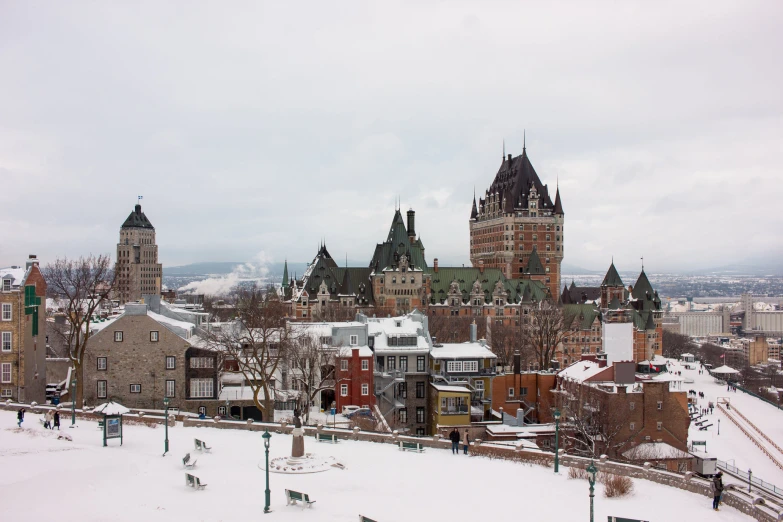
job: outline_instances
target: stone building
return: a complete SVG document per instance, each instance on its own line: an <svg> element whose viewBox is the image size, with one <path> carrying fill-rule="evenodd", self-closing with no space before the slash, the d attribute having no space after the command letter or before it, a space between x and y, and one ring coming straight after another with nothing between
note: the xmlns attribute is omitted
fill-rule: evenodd
<svg viewBox="0 0 783 522"><path fill-rule="evenodd" d="M46 283L39 269L39 263L35 255L30 255L25 267L15 266L0 269L0 399L44 403L46 398L46 331L45 310L42 304L46 297Z"/></svg>
<svg viewBox="0 0 783 522"><path fill-rule="evenodd" d="M557 296L560 288L561 264L564 254L564 212L558 188L553 202L547 186L541 182L523 147L522 155L515 157L503 155L501 164L493 182L478 201L474 198L469 224L470 228L470 258L475 268L482 262L485 267L500 269L507 278L520 278L540 281L548 287L550 295ZM530 258L536 252L545 262L531 267Z"/></svg>
<svg viewBox="0 0 783 522"><path fill-rule="evenodd" d="M92 335L85 350L81 379L84 384L84 402L92 406L110 400L117 401L130 408L163 409L163 397L169 398L171 407L195 413L217 414L219 387L217 354L213 351L198 347L200 339L194 335L195 327L190 323L179 321L151 312L146 304L127 303L121 316L96 325L98 331Z"/></svg>
<svg viewBox="0 0 783 522"><path fill-rule="evenodd" d="M162 266L158 261L158 249L155 236L155 229L141 209L141 205L137 204L121 227L117 249L117 256L116 269L117 273L116 290L116 298L122 303L140 300L144 294L155 295L160 295L161 291Z"/></svg>

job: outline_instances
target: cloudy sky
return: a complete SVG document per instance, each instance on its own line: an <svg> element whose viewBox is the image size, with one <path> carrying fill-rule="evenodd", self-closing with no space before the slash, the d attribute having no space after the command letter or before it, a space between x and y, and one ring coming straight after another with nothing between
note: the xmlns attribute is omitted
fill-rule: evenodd
<svg viewBox="0 0 783 522"><path fill-rule="evenodd" d="M368 262L376 242L384 239L399 195L404 211L413 206L428 258L439 257L442 263L468 263L468 221L473 192L487 189L499 166L504 138L508 153L520 154L526 128L528 153L543 182L552 188L559 181L566 218L566 264L604 270L613 255L620 269L636 269L642 254L649 271L708 267L783 254L782 177L783 113L783 2L546 2L332 2L32 2L0 0L0 265L21 264L29 252L44 258L115 252L119 228L141 194L144 211L156 227L161 261L169 266L201 261L247 261L264 252L267 259L309 261L322 237L335 257Z"/></svg>

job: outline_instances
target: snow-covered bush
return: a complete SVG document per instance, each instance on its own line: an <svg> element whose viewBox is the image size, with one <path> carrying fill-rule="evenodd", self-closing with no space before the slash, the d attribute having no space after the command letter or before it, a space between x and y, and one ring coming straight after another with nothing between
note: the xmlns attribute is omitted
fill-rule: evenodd
<svg viewBox="0 0 783 522"><path fill-rule="evenodd" d="M600 479L604 486L604 496L608 498L622 497L631 494L633 490L633 482L629 477L605 473L601 473Z"/></svg>

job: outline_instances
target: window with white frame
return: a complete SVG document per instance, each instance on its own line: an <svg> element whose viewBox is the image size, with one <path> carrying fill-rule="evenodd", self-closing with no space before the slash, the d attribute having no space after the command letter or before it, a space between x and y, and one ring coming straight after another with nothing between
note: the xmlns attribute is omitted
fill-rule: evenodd
<svg viewBox="0 0 783 522"><path fill-rule="evenodd" d="M0 382L5 383L11 383L11 373L12 363L3 363L0 366Z"/></svg>
<svg viewBox="0 0 783 522"><path fill-rule="evenodd" d="M123 332L121 331L115 331L114 334L114 341L117 342L122 342L123 340Z"/></svg>
<svg viewBox="0 0 783 522"><path fill-rule="evenodd" d="M478 370L478 362L476 361L464 361L463 364L463 372L477 372Z"/></svg>
<svg viewBox="0 0 783 522"><path fill-rule="evenodd" d="M12 332L2 332L2 352L8 352L12 351Z"/></svg>
<svg viewBox="0 0 783 522"><path fill-rule="evenodd" d="M348 395L348 385L346 384L342 384L340 389L341 391L341 396L345 397L346 396Z"/></svg>
<svg viewBox="0 0 783 522"><path fill-rule="evenodd" d="M447 364L447 370L449 373L456 372L462 372L463 370L463 362L461 361L448 361Z"/></svg>
<svg viewBox="0 0 783 522"><path fill-rule="evenodd" d="M167 370L171 370L176 368L176 357L174 356L166 356L166 368Z"/></svg>
<svg viewBox="0 0 783 522"><path fill-rule="evenodd" d="M5 291L10 291L11 289L11 280L9 279L4 279L3 281L2 290Z"/></svg>
<svg viewBox="0 0 783 522"><path fill-rule="evenodd" d="M12 397L12 389L10 388L2 388L4 389L0 390L0 397L6 398L11 397Z"/></svg>
<svg viewBox="0 0 783 522"><path fill-rule="evenodd" d="M165 396L171 398L175 397L176 384L176 380L166 380Z"/></svg>
<svg viewBox="0 0 783 522"><path fill-rule="evenodd" d="M97 360L97 370L100 371L106 371L107 369L107 358L105 357L98 357Z"/></svg>
<svg viewBox="0 0 783 522"><path fill-rule="evenodd" d="M515 388L513 387L509 387L508 390L508 397L514 397Z"/></svg>
<svg viewBox="0 0 783 522"><path fill-rule="evenodd" d="M350 335L350 345L353 346L357 345L358 343L358 335Z"/></svg>
<svg viewBox="0 0 783 522"><path fill-rule="evenodd" d="M158 342L159 338L159 332L157 331L150 331L150 342Z"/></svg>
<svg viewBox="0 0 783 522"><path fill-rule="evenodd" d="M364 395L369 395L369 385L365 383L361 385L361 394Z"/></svg>
<svg viewBox="0 0 783 522"><path fill-rule="evenodd" d="M398 413L398 416L399 422L404 423L408 423L407 410L406 408L401 408Z"/></svg>
<svg viewBox="0 0 783 522"><path fill-rule="evenodd" d="M340 362L341 367L341 371L348 371L348 360L346 359L342 359Z"/></svg>
<svg viewBox="0 0 783 522"><path fill-rule="evenodd" d="M131 384L130 387L130 393L141 393L141 385L139 384Z"/></svg>
<svg viewBox="0 0 783 522"><path fill-rule="evenodd" d="M214 396L214 383L212 378L194 378L190 380L190 396L194 398L210 398Z"/></svg>
<svg viewBox="0 0 783 522"><path fill-rule="evenodd" d="M2 321L11 321L12 319L12 304L10 303L3 303L2 306Z"/></svg>
<svg viewBox="0 0 783 522"><path fill-rule="evenodd" d="M100 380L98 381L97 382L97 397L100 398L107 398L107 381L105 380Z"/></svg>
<svg viewBox="0 0 783 522"><path fill-rule="evenodd" d="M218 414L224 416L226 415L226 407L224 406L219 406L218 409Z"/></svg>
<svg viewBox="0 0 783 522"><path fill-rule="evenodd" d="M205 368L214 368L214 357L192 357L190 360L190 368L194 369Z"/></svg>
<svg viewBox="0 0 783 522"><path fill-rule="evenodd" d="M206 407L202 406L201 406L199 407L198 408L198 413L201 415L206 415Z"/></svg>
<svg viewBox="0 0 783 522"><path fill-rule="evenodd" d="M369 370L369 361L365 359L361 361L361 368L364 372L365 371Z"/></svg>

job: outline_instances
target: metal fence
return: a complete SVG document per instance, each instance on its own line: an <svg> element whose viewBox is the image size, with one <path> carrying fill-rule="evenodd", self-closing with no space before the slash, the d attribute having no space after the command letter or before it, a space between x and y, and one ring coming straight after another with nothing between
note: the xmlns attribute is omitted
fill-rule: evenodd
<svg viewBox="0 0 783 522"><path fill-rule="evenodd" d="M717 460L717 464L718 468L737 477L747 483L750 477L751 485L762 489L783 499L783 488L778 487L755 476L750 475L748 471L742 470L721 460Z"/></svg>
<svg viewBox="0 0 783 522"><path fill-rule="evenodd" d="M779 409L781 409L781 404L772 401L749 390L744 388L737 384L733 384L737 389L745 393L757 398L770 404Z"/></svg>

